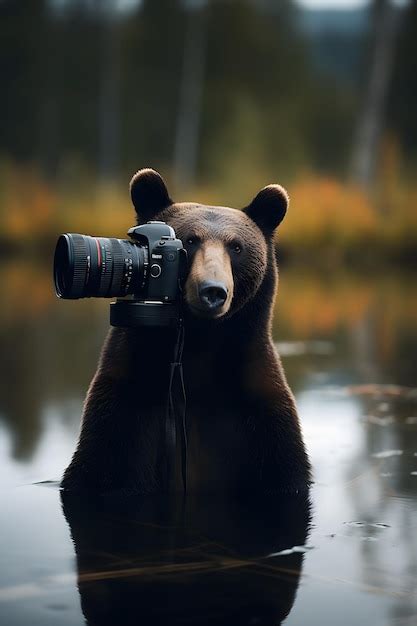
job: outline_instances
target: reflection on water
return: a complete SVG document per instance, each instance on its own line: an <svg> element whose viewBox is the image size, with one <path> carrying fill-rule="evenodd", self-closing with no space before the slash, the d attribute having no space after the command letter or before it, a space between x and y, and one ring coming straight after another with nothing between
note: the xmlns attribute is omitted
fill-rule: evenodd
<svg viewBox="0 0 417 626"><path fill-rule="evenodd" d="M76 440L83 397L93 373L107 325L108 303L104 301L59 302L51 294L50 275L34 264L13 264L0 267L4 304L0 312L0 484L2 500L0 511L0 551L4 564L0 571L0 622L7 624L83 624L84 616L90 624L111 623L280 623L288 612L285 624L390 624L399 626L417 623L417 361L417 290L414 277L398 275L359 277L341 273L321 277L293 270L282 272L274 331L290 384L294 389L315 473L310 526L307 502L300 499L246 505L220 502L188 502L186 509L174 509L155 501L87 502L65 499L62 508L57 485L33 486L33 482L57 479L68 462ZM306 542L311 550L299 552Z"/></svg>
<svg viewBox="0 0 417 626"><path fill-rule="evenodd" d="M240 502L190 498L184 506L171 507L157 499L110 499L86 502L66 493L63 497L64 512L70 527L77 557L77 576L82 608L87 623L104 625L141 623L200 624L280 624L291 610L298 586L304 548L293 549L305 545L309 516L309 502L305 495L282 498L273 502Z"/></svg>

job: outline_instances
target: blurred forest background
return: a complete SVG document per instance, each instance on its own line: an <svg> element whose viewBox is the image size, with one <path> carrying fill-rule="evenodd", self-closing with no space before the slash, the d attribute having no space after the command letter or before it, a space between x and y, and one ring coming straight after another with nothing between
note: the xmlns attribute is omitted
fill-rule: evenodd
<svg viewBox="0 0 417 626"><path fill-rule="evenodd" d="M18 462L37 457L40 464L54 459L61 470L60 443L51 444L55 426L61 422L74 430L62 436L63 460L72 452L82 403L108 323L108 300L57 301L52 282L52 258L57 236L64 231L123 238L134 218L128 192L129 177L140 167L151 166L162 171L174 198L242 207L267 183L280 182L290 190L291 207L277 237L282 273L273 338L290 343L294 351L284 362L291 386L298 393L312 385L381 382L415 386L417 295L415 271L417 264L417 1L364 0L360 8L314 8L287 0L0 0L0 57L2 84L0 103L0 278L3 293L0 322L0 442ZM393 422L393 433L404 436ZM399 438L391 447L403 448Z"/></svg>
<svg viewBox="0 0 417 626"><path fill-rule="evenodd" d="M2 83L0 106L0 249L49 250L60 231L73 231L108 236L123 236L132 219L127 190L128 180L138 167L156 167L168 179L174 198L243 207L265 183L280 182L289 189L293 204L279 235L283 260L365 265L399 263L411 268L417 259L417 70L417 0L393 4L390 0L372 0L360 9L309 9L289 0L0 0L0 56Z"/></svg>
<svg viewBox="0 0 417 626"><path fill-rule="evenodd" d="M267 183L279 182L289 189L292 205L277 235L280 281L272 333L295 397L315 473L313 530L304 564L305 574L289 624L339 622L340 609L351 599L355 624L414 625L416 612L417 346L417 0L0 0L0 288L0 483L5 503L0 509L0 549L4 564L0 572L0 623L10 624L80 623L73 551L56 490L27 487L60 478L74 451L84 401L109 324L109 299L59 300L55 296L52 277L53 252L58 235L64 231L123 238L135 219L128 192L129 179L138 168L152 166L164 174L173 198L242 207ZM204 535L202 546L217 564L215 544ZM170 550L163 564L185 561ZM144 561L135 548L126 566ZM274 584L288 586L277 567ZM268 619L269 609L259 605L260 619ZM152 530L165 533L166 518ZM178 537L185 537L179 515ZM113 581L124 594L122 578ZM239 542L246 534L236 525ZM267 597L258 581L259 598ZM96 594L101 610L104 595ZM129 587L141 577L128 578ZM197 526L192 536L200 543Z"/></svg>

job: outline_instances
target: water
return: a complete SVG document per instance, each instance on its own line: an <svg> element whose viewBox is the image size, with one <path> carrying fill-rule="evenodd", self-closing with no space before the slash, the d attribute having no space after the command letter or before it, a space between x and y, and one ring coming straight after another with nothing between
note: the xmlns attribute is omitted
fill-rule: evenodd
<svg viewBox="0 0 417 626"><path fill-rule="evenodd" d="M397 274L362 277L336 272L325 277L294 270L283 272L273 329L290 383L294 390L316 479L308 501L300 496L249 504L191 499L185 508L156 500L83 501L61 496L56 482L70 459L76 440L83 397L95 367L98 352L107 328L108 305L104 301L58 302L51 297L49 278L40 267L14 264L0 269L4 299L0 315L0 489L2 505L0 511L0 623L9 625L104 624L158 623L185 624L286 624L290 625L355 624L410 626L417 622L417 294L414 277Z"/></svg>

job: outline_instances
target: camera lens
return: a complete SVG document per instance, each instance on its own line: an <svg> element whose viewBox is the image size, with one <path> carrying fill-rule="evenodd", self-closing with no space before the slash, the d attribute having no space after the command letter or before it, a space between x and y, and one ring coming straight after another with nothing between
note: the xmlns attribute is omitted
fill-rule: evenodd
<svg viewBox="0 0 417 626"><path fill-rule="evenodd" d="M128 240L122 240L114 238L93 237L85 235L68 233L60 236L57 243L54 260L54 279L56 292L59 297L67 299L75 299L87 297L121 297L133 293L138 294L144 285L147 264L147 248L141 246Z"/></svg>

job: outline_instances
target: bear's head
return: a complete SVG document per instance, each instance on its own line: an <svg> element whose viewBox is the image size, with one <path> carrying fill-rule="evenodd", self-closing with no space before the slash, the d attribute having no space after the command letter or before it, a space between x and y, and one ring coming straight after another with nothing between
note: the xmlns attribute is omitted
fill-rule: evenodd
<svg viewBox="0 0 417 626"><path fill-rule="evenodd" d="M188 271L184 289L184 297L186 304L193 315L203 318L217 319L231 316L254 299L269 270L275 278L275 262L271 265L273 233L285 215L289 202L287 192L279 185L270 185L262 189L244 210L215 206L209 206L193 203L174 203L169 196L164 180L157 172L151 169L142 169L134 175L130 184L131 197L137 214L138 225L155 219L167 222L175 231L188 253Z"/></svg>

